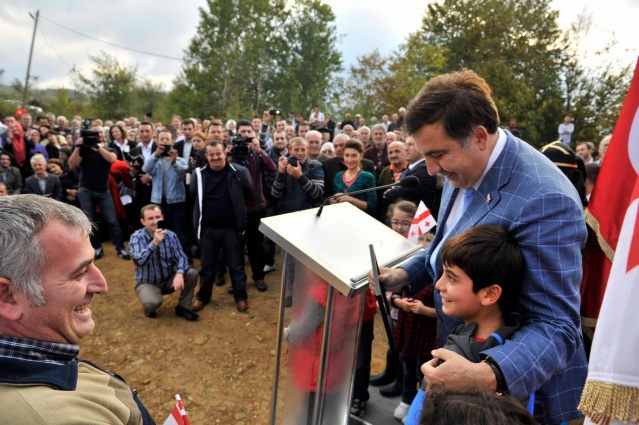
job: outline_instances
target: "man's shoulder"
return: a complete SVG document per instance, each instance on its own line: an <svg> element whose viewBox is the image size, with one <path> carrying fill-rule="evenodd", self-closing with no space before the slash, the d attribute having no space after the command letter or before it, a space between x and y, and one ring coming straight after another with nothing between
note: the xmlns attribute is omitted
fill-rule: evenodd
<svg viewBox="0 0 639 425"><path fill-rule="evenodd" d="M135 239L139 239L147 237L148 233L145 228L140 228L132 233L130 237L131 241L132 241Z"/></svg>

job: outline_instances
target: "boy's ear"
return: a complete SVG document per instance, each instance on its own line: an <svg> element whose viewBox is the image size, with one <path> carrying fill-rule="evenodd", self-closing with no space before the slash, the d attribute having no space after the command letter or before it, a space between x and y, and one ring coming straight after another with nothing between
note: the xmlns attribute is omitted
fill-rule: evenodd
<svg viewBox="0 0 639 425"><path fill-rule="evenodd" d="M502 293L502 287L496 284L494 284L481 290L484 292L483 298L482 296L481 302L483 306L488 306L496 304Z"/></svg>

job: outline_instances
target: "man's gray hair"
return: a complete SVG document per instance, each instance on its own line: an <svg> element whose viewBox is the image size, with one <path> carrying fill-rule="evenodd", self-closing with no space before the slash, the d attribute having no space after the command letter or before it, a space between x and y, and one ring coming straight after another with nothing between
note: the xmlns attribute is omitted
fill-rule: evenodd
<svg viewBox="0 0 639 425"><path fill-rule="evenodd" d="M305 140L308 141L309 135L314 135L318 137L319 137L320 141L322 140L322 135L319 131L315 130L309 130L305 135Z"/></svg>
<svg viewBox="0 0 639 425"><path fill-rule="evenodd" d="M376 124L372 127L371 132L374 133L376 129L379 129L383 131L384 135L386 135L387 131L386 127L384 124L380 123L378 124Z"/></svg>
<svg viewBox="0 0 639 425"><path fill-rule="evenodd" d="M46 254L43 250L37 234L49 223L53 220L58 220L80 230L88 235L92 233L92 225L84 213L78 208L55 200L50 198L31 194L0 197L0 264L0 277L10 280L15 287L25 295L34 306L39 306L45 303L42 277L45 272Z"/></svg>
<svg viewBox="0 0 639 425"><path fill-rule="evenodd" d="M33 155L30 159L30 165L33 166L36 160L37 161L39 159L43 161L45 164L46 166L47 161L43 154L39 152L34 154Z"/></svg>

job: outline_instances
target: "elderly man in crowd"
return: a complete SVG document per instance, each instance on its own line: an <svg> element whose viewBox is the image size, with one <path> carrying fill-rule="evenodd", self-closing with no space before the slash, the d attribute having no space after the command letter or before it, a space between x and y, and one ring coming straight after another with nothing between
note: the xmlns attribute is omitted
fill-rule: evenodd
<svg viewBox="0 0 639 425"><path fill-rule="evenodd" d="M47 172L47 163L44 156L41 154L37 154L31 157L30 161L34 174L26 179L22 193L27 194L34 194L38 195L49 196L57 200L62 200L63 196L62 188L60 180L56 175Z"/></svg>
<svg viewBox="0 0 639 425"><path fill-rule="evenodd" d="M0 275L0 380L0 408L3 424L10 425L56 423L154 424L153 420L135 392L117 375L106 372L89 362L78 359L80 340L92 332L95 324L89 307L95 295L105 294L108 289L105 279L94 263L94 253L88 237L93 228L86 216L77 208L54 200L33 195L0 197Z"/></svg>
<svg viewBox="0 0 639 425"><path fill-rule="evenodd" d="M385 126L382 124L376 124L372 129L372 133L373 145L366 149L363 157L373 162L376 177L378 177L382 169L390 164L388 157L388 147L386 141L386 136L387 132Z"/></svg>

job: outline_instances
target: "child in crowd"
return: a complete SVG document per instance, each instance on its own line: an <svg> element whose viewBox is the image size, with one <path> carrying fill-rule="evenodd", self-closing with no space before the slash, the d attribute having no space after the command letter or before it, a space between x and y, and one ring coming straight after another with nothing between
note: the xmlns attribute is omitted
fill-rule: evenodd
<svg viewBox="0 0 639 425"><path fill-rule="evenodd" d="M391 305L400 308L395 332L397 348L401 354L403 370L402 399L394 412L394 417L401 422L407 414L410 406L417 393L417 385L423 378L420 368L423 363L431 359L431 351L437 348L437 316L434 308L433 285L428 285L412 296L406 292L394 292L391 298ZM416 212L416 205L409 201L401 201L391 205L391 225L395 231L407 237L409 229ZM427 233L420 237L420 242L426 249L435 235Z"/></svg>
<svg viewBox="0 0 639 425"><path fill-rule="evenodd" d="M441 294L443 312L450 316L463 320L465 324L457 326L448 337L444 348L453 351L473 362L482 361L484 357L480 352L501 344L519 329L518 300L523 280L524 261L516 239L500 226L492 225L481 225L469 229L445 242L441 250L441 256L444 272L435 285L435 290ZM416 397L405 420L405 424L417 424L425 394L420 390L420 397Z"/></svg>
<svg viewBox="0 0 639 425"><path fill-rule="evenodd" d="M424 404L424 412L418 425L496 425L500 424L517 425L536 425L535 421L531 414L516 400L509 396L501 396L478 391L472 392L464 392L442 391L442 392L430 395Z"/></svg>

